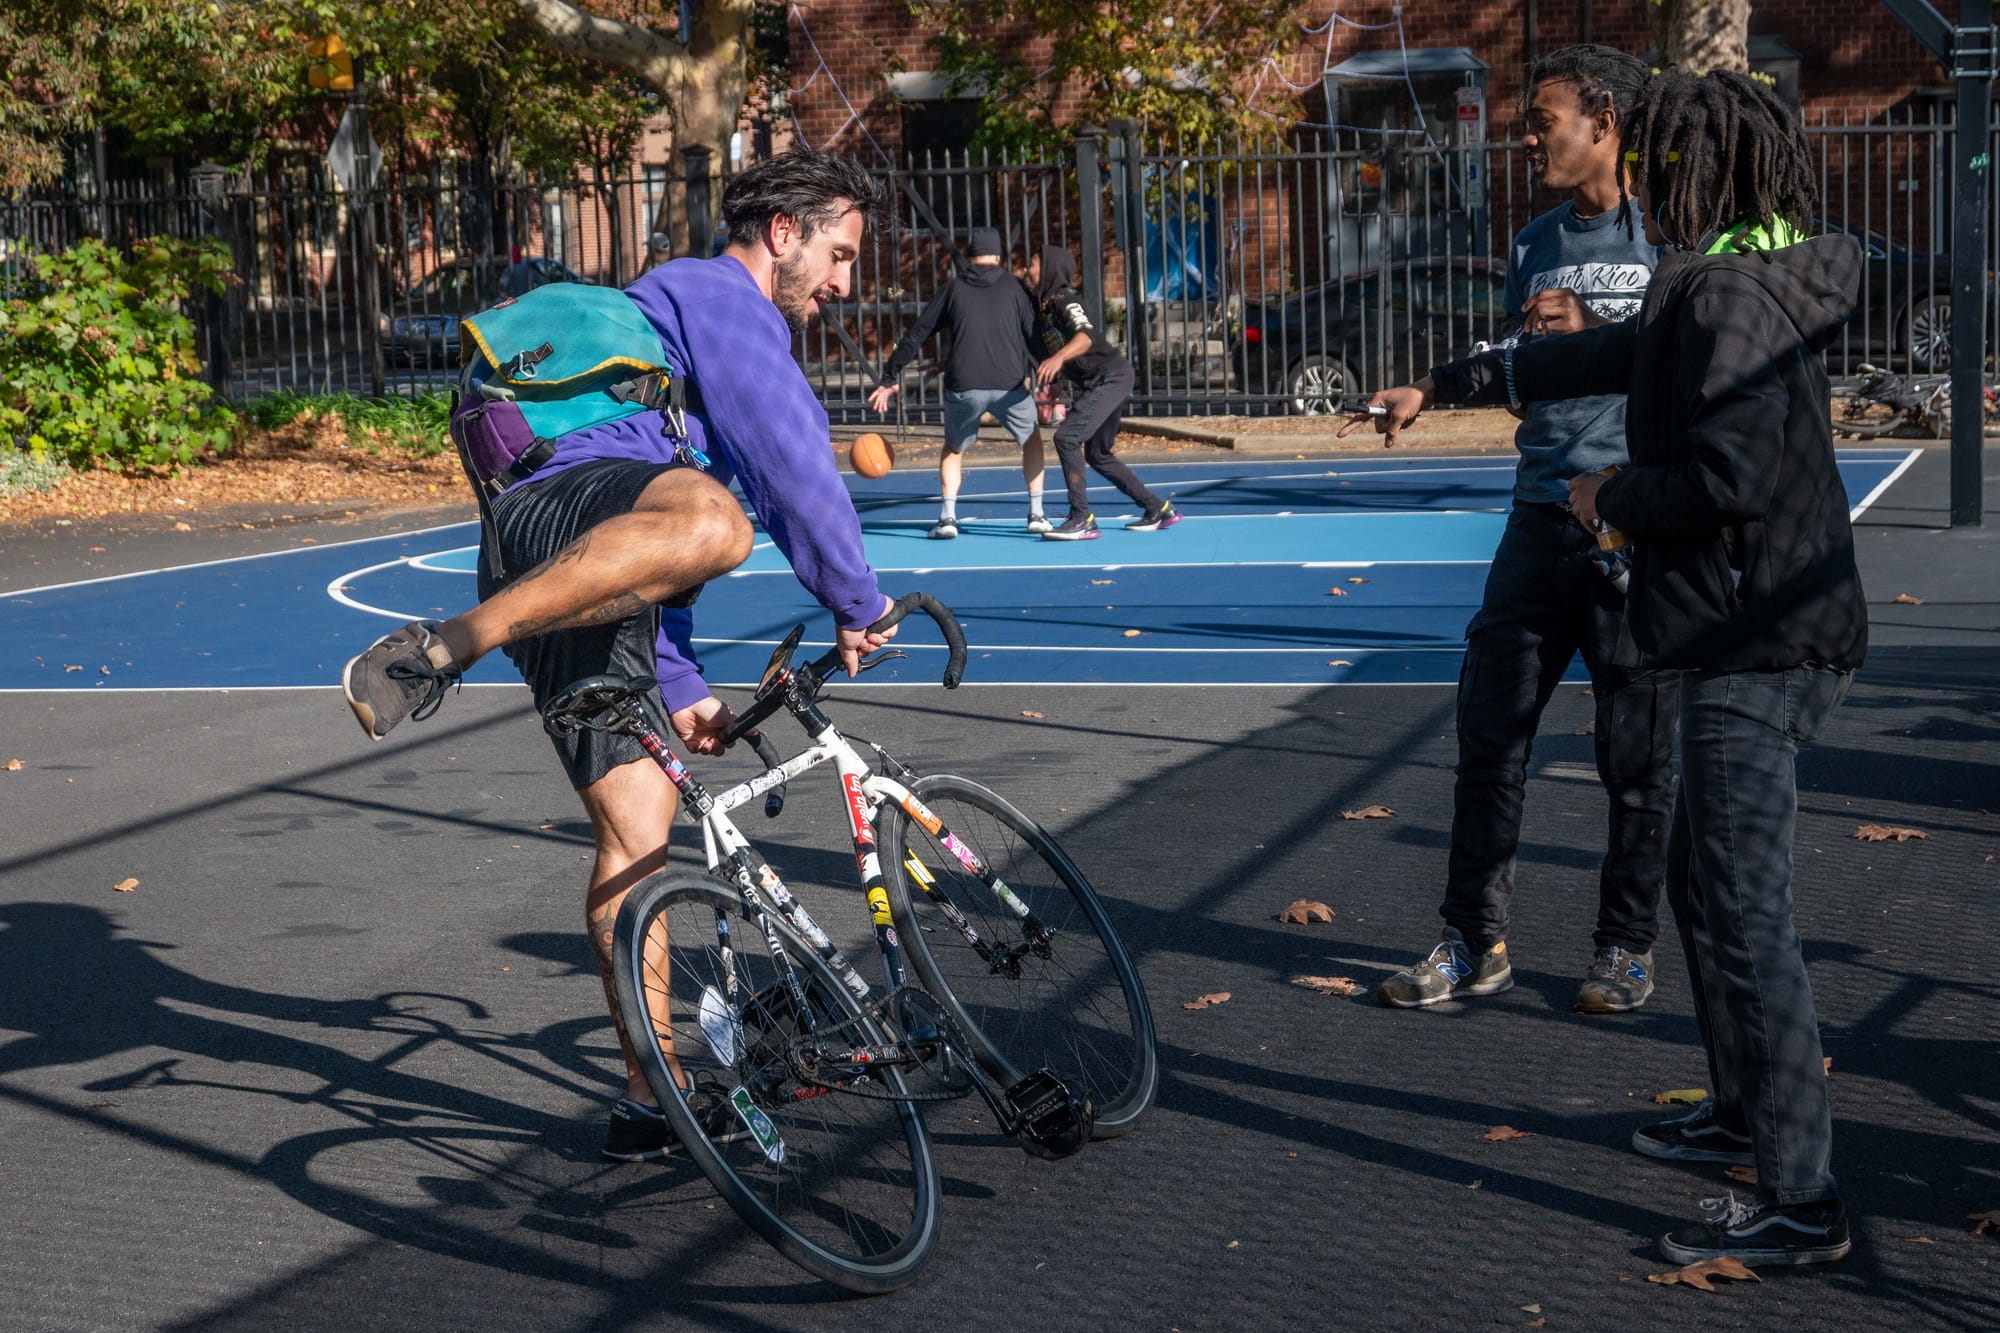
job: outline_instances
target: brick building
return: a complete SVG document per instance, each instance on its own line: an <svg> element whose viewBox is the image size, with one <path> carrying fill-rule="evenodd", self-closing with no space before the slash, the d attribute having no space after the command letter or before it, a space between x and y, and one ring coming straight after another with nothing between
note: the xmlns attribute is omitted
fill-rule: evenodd
<svg viewBox="0 0 2000 1333"><path fill-rule="evenodd" d="M1277 59L1289 82L1311 88L1301 95L1301 122L1356 124L1384 113L1379 98L1368 97L1367 74L1403 66L1394 20L1400 8L1404 37L1422 95L1442 93L1448 111L1455 71L1472 69L1484 83L1491 133L1504 138L1513 126L1524 70L1538 54L1588 39L1643 54L1650 49L1645 0L1519 0L1511 4L1465 6L1438 0L1316 0L1310 22L1317 26L1336 10L1353 25L1391 25L1373 30L1339 23L1330 45L1301 31ZM793 10L792 44L795 84L790 109L806 142L873 157L872 141L890 155L962 147L974 128L967 104L954 101L934 74L929 35L915 25L903 0L816 0ZM1757 0L1751 21L1753 65L1776 76L1812 123L1821 118L1877 121L1893 110L1922 117L1949 90L1935 62L1883 6L1868 0ZM1048 43L1022 32L1022 53L1031 61ZM1058 118L1075 102L1072 96L1057 97ZM1344 79L1339 70L1350 62L1359 75Z"/></svg>

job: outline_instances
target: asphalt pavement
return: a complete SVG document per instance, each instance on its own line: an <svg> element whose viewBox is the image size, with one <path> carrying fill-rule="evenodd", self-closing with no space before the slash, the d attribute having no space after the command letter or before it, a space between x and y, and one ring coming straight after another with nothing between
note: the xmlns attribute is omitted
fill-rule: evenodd
<svg viewBox="0 0 2000 1333"><path fill-rule="evenodd" d="M1705 1081L1680 959L1670 931L1659 947L1660 994L1635 1015L1585 1019L1568 1007L1587 960L1604 819L1580 687L1558 692L1535 753L1511 943L1519 985L1507 995L1412 1013L1377 1008L1366 988L1429 949L1449 836L1452 697L1449 687L857 689L828 705L837 721L924 769L960 771L997 787L1053 829L1103 892L1153 994L1164 1070L1158 1106L1133 1134L1059 1163L1026 1158L957 1104L933 1114L947 1196L938 1258L910 1290L860 1301L810 1281L752 1236L689 1168L605 1165L595 1157L618 1058L579 926L587 831L520 691L471 691L370 747L333 690L0 696L0 852L0 1327L31 1329L770 1329L937 1325L969 1329L1546 1327L1992 1329L2000 1324L2000 1240L1968 1219L2000 1203L2000 834L2000 562L1992 529L1943 531L1946 455L1930 452L1865 515L1857 532L1874 615L1874 653L1852 696L1802 763L1797 895L1835 1092L1837 1169L1858 1224L1849 1261L1704 1291L1655 1284L1654 1239L1733 1186L1718 1170L1645 1160L1625 1147L1661 1092ZM831 787L801 782L783 819L751 830L835 932L858 945L867 932ZM154 549L70 528L30 540L0 535L0 589L46 584L63 561L161 562ZM192 560L292 545L297 533L238 530L171 549ZM1280 925L1275 914L1299 896L1328 903L1332 925ZM1290 983L1302 974L1351 976L1363 992L1338 1000ZM1907 841L1857 841L1864 823L1921 832ZM1343 819L1376 803L1393 818Z"/></svg>

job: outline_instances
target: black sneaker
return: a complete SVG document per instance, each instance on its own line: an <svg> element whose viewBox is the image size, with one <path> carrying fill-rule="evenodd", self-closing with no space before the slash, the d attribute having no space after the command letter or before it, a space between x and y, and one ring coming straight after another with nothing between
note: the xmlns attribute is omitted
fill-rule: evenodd
<svg viewBox="0 0 2000 1333"><path fill-rule="evenodd" d="M1070 541L1098 539L1101 534L1093 514L1086 511L1071 513L1062 524L1042 535L1043 540Z"/></svg>
<svg viewBox="0 0 2000 1333"><path fill-rule="evenodd" d="M1801 1265L1839 1261L1852 1250L1846 1211L1839 1200L1789 1205L1746 1204L1729 1197L1702 1202L1710 1217L1661 1238L1660 1249L1669 1261L1686 1265L1717 1257L1729 1257L1749 1266L1778 1264Z"/></svg>
<svg viewBox="0 0 2000 1333"><path fill-rule="evenodd" d="M630 1162L663 1159L681 1147L676 1135L661 1109L620 1097L611 1110L602 1156L607 1160ZM719 1086L701 1080L689 1100L710 1142L719 1145L740 1141L750 1136Z"/></svg>
<svg viewBox="0 0 2000 1333"><path fill-rule="evenodd" d="M1642 1127L1632 1135L1632 1145L1641 1154L1664 1160L1723 1163L1749 1166L1755 1164L1750 1136L1729 1129L1719 1122L1713 1097L1699 1102L1688 1115Z"/></svg>
<svg viewBox="0 0 2000 1333"><path fill-rule="evenodd" d="M436 711L448 689L459 684L461 673L444 641L436 635L438 621L414 621L380 639L345 665L341 678L345 698L372 740L378 741L407 716L421 721Z"/></svg>
<svg viewBox="0 0 2000 1333"><path fill-rule="evenodd" d="M1126 531L1147 532L1158 531L1175 525L1182 521L1182 517L1174 508L1170 501L1162 501L1158 507L1146 510L1139 519L1126 524Z"/></svg>

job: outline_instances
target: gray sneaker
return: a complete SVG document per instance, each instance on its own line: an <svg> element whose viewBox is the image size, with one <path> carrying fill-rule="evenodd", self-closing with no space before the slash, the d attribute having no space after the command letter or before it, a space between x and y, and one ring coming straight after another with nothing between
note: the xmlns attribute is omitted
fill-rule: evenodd
<svg viewBox="0 0 2000 1333"><path fill-rule="evenodd" d="M1026 532L1035 535L1047 534L1053 530L1053 525L1041 511L1030 512L1026 524Z"/></svg>
<svg viewBox="0 0 2000 1333"><path fill-rule="evenodd" d="M959 537L959 528L955 517L941 516L937 523L929 530L928 536L935 540L950 540Z"/></svg>
<svg viewBox="0 0 2000 1333"><path fill-rule="evenodd" d="M1628 1012L1640 1008L1654 992L1652 952L1636 953L1618 946L1597 949L1574 1003L1575 1011L1595 1014Z"/></svg>
<svg viewBox="0 0 2000 1333"><path fill-rule="evenodd" d="M1385 980L1377 989L1377 998L1384 1006L1402 1008L1425 1007L1457 998L1487 996L1511 989L1513 982L1505 941L1497 942L1491 949L1475 958L1470 953L1461 933L1455 927L1445 926L1440 942L1425 960Z"/></svg>
<svg viewBox="0 0 2000 1333"><path fill-rule="evenodd" d="M406 716L421 720L435 712L448 689L459 683L461 673L447 646L435 633L438 621L414 621L383 637L345 665L342 676L343 695L372 740L380 740Z"/></svg>

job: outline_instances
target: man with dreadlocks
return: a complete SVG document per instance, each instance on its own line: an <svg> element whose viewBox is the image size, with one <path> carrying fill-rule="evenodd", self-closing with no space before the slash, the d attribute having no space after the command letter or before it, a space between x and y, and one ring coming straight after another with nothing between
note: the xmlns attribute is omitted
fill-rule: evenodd
<svg viewBox="0 0 2000 1333"><path fill-rule="evenodd" d="M1457 703L1458 764L1441 940L1426 958L1380 983L1377 999L1392 1007L1413 1008L1509 990L1513 983L1506 939L1521 828L1529 754L1545 705L1579 651L1593 683L1595 760L1610 803L1608 845L1600 873L1594 953L1574 1003L1584 1013L1636 1010L1650 997L1667 822L1671 806L1673 674L1629 669L1613 661L1624 624L1624 593L1594 563L1599 547L1567 509L1571 478L1626 462L1624 397L1606 395L1526 404L1515 440L1520 455L1511 512L1468 633ZM1628 318L1637 312L1658 255L1623 181L1620 135L1643 99L1650 72L1642 62L1609 47L1582 45L1561 49L1534 65L1524 101L1529 168L1540 184L1571 196L1521 229L1512 250L1505 298L1520 341Z"/></svg>
<svg viewBox="0 0 2000 1333"><path fill-rule="evenodd" d="M1662 1238L1662 1252L1679 1264L1725 1255L1747 1263L1826 1263L1850 1252L1849 1226L1830 1167L1830 1101L1812 995L1793 916L1792 847L1797 811L1795 756L1844 696L1866 652L1867 619L1845 494L1832 449L1822 353L1854 308L1863 264L1857 244L1848 236L1807 236L1819 195L1809 149L1795 117L1769 89L1744 75L1661 75L1626 137L1627 157L1653 235L1668 246L1637 319L1441 366L1415 385L1378 394L1389 442L1433 400L1468 404L1626 391L1630 465L1615 476L1585 475L1571 482L1571 503L1582 520L1607 520L1637 541L1628 611L1639 663L1680 670L1680 789L1668 855L1667 891L1687 958L1713 1093L1687 1117L1638 1129L1632 1143L1649 1157L1755 1165L1755 1202L1726 1201L1716 1215Z"/></svg>

